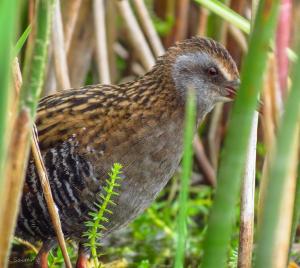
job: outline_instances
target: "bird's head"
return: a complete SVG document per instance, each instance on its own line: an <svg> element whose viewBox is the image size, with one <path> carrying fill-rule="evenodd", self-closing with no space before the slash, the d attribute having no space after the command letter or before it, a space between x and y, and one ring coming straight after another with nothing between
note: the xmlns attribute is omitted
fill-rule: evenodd
<svg viewBox="0 0 300 268"><path fill-rule="evenodd" d="M212 109L217 102L225 102L233 99L239 84L239 74L236 65L234 61L226 49L220 44L210 39L197 37L179 42L174 46L168 49L164 57L164 61L168 61L170 75L172 78L176 89L181 96L185 97L189 88L193 88L196 92L198 109L202 109L207 112Z"/></svg>

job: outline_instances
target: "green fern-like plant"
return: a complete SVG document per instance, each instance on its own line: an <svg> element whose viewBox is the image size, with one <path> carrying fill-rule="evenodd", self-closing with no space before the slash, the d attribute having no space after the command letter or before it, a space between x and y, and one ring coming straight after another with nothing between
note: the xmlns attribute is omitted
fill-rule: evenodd
<svg viewBox="0 0 300 268"><path fill-rule="evenodd" d="M110 173L108 174L109 178L106 181L106 186L103 188L105 193L99 193L99 202L95 204L98 209L97 211L89 212L90 217L91 215L91 220L84 223L89 229L82 235L88 238L88 243L87 241L86 246L90 247L92 259L94 263L95 268L102 267L98 259L97 249L100 245L99 240L101 236L102 232L105 228L103 224L104 222L108 222L108 218L104 216L107 213L112 215L112 211L108 209L108 205L116 205L112 200L113 196L119 195L115 192L115 188L121 185L117 183L121 178L121 173L122 165L118 163L115 163L112 168Z"/></svg>

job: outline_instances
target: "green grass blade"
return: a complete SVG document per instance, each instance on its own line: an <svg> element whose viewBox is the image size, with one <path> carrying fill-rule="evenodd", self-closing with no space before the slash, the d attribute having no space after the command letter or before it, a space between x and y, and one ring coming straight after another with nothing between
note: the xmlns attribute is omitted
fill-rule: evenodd
<svg viewBox="0 0 300 268"><path fill-rule="evenodd" d="M25 43L31 31L31 25L29 25L22 34L20 38L18 40L14 48L13 53L14 56L17 56Z"/></svg>
<svg viewBox="0 0 300 268"><path fill-rule="evenodd" d="M213 13L210 13L208 17L207 24L206 34L207 36L219 41L220 41L222 37L222 33L224 29L224 25L222 17L221 17L216 14L212 12ZM223 4L225 7L228 3L228 0L221 0L217 3Z"/></svg>
<svg viewBox="0 0 300 268"><path fill-rule="evenodd" d="M296 133L297 124L299 124L300 118L300 107L299 103L300 99L300 60L294 65L293 82L291 90L285 105L285 111L282 117L278 133L276 146L275 149L275 155L271 163L270 168L269 184L268 185L264 204L265 204L263 211L261 229L260 227L258 238L258 244L256 252L256 257L255 268L272 267L272 262L275 243L275 237L276 229L280 215L281 193L283 189L284 181L286 179L289 172L290 164L293 151L294 138ZM300 45L299 43L298 53L300 53Z"/></svg>
<svg viewBox="0 0 300 268"><path fill-rule="evenodd" d="M187 96L185 119L184 139L183 143L184 149L182 164L182 170L181 189L179 197L179 212L177 220L177 240L175 262L175 268L180 268L184 267L184 258L187 230L186 222L187 222L188 197L189 189L189 182L191 174L192 166L192 159L193 155L192 142L194 134L195 126L196 115L195 98L195 92L191 89L190 89Z"/></svg>
<svg viewBox="0 0 300 268"><path fill-rule="evenodd" d="M227 253L232 231L232 225L234 221L235 206L238 199L239 192L242 175L242 171L244 167L249 138L251 127L251 123L256 106L258 93L262 86L263 79L263 75L266 65L269 44L274 35L279 4L279 0L269 2L260 0L260 2L252 34L250 39L248 56L246 56L241 76L242 83L235 103L233 109L229 124L228 133L225 142L223 156L221 160L218 178L218 185L214 203L209 220L207 233L204 245L204 254L202 266L206 268L225 267Z"/></svg>
<svg viewBox="0 0 300 268"><path fill-rule="evenodd" d="M6 135L7 128L8 112L9 98L10 76L11 75L12 43L15 32L16 15L16 11L15 7L19 5L17 0L2 0L0 3L0 57L1 61L0 68L0 186L1 188L4 177L4 168L6 156L7 146L7 133Z"/></svg>
<svg viewBox="0 0 300 268"><path fill-rule="evenodd" d="M24 80L23 86L21 92L21 99L20 103L21 107L25 107L29 108L30 112L32 118L34 118L35 112L37 106L43 83L43 79L45 71L46 58L49 41L50 31L50 23L51 21L53 0L40 0L38 5L37 16L37 27L36 38L34 43L34 47L31 56L25 61Z"/></svg>
<svg viewBox="0 0 300 268"><path fill-rule="evenodd" d="M203 6L221 17L225 20L236 26L236 27L240 29L244 32L248 34L250 33L250 25L249 21L234 11L224 4L219 1L215 0L195 0L195 1Z"/></svg>

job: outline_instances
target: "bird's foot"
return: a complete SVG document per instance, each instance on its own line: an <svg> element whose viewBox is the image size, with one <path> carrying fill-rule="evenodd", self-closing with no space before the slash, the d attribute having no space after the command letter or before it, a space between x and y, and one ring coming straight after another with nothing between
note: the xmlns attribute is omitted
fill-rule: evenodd
<svg viewBox="0 0 300 268"><path fill-rule="evenodd" d="M88 263L89 257L90 255L86 249L83 245L84 244L79 244L78 255L78 256L76 264L76 268L86 268L88 267Z"/></svg>
<svg viewBox="0 0 300 268"><path fill-rule="evenodd" d="M88 263L89 255L85 253L80 253L78 256L76 264L76 268L86 268L88 267Z"/></svg>
<svg viewBox="0 0 300 268"><path fill-rule="evenodd" d="M56 241L54 240L48 240L44 242L43 242L42 246L37 255L34 261L34 268L48 268L48 258L49 252L53 247L56 243Z"/></svg>

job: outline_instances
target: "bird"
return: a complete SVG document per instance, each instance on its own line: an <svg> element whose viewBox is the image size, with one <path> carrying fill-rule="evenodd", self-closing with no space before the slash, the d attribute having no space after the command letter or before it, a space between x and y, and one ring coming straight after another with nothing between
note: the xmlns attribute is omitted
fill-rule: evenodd
<svg viewBox="0 0 300 268"><path fill-rule="evenodd" d="M189 88L194 88L196 103L196 128L217 103L233 100L239 87L239 74L236 64L224 46L214 40L203 37L194 37L176 43L166 50L165 54L159 57L150 71L133 81L117 85L91 85L80 88L61 91L45 97L40 100L37 113L36 122L40 148L50 182L52 194L61 220L63 235L79 244L77 267L85 267L89 256L89 249L85 247L86 239L83 235L87 228L84 223L89 219L89 212L94 211L98 194L103 191L107 174L114 163L122 164L123 178L114 201L116 205L111 207L112 214L107 215L108 220L102 235L103 239L111 233L124 227L145 210L157 196L174 174L179 165L182 156L185 104ZM57 244L54 230L52 226L33 158L29 157L15 235L31 242L42 241L42 246L35 260L35 267L47 267L47 257L50 250Z"/></svg>

